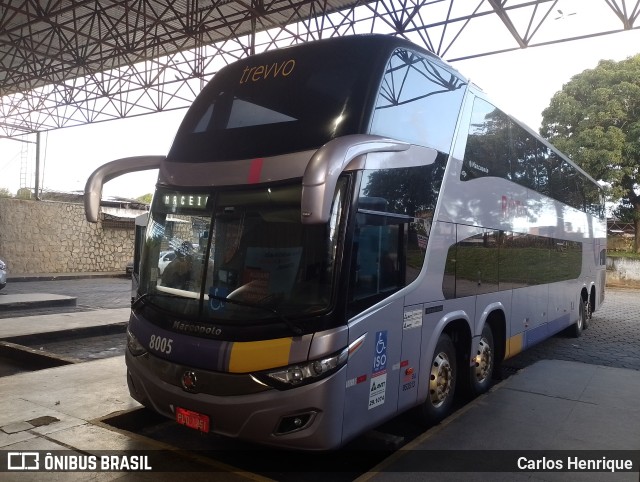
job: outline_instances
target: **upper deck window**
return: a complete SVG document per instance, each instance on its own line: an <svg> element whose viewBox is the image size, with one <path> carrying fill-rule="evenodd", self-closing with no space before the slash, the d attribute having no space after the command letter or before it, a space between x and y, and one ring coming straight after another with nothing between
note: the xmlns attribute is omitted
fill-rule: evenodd
<svg viewBox="0 0 640 482"><path fill-rule="evenodd" d="M235 98L232 103L231 108L226 124L227 129L273 124L284 122L296 121L297 119L271 109L264 107L252 102ZM202 133L207 131L213 118L214 108L214 104L211 104L194 129L193 133Z"/></svg>
<svg viewBox="0 0 640 482"><path fill-rule="evenodd" d="M362 126L368 120L367 101L371 86L379 83L384 64L380 60L389 54L376 48L377 44L355 38L343 43L347 48L342 48L333 41L322 42L263 53L232 64L221 70L200 94L185 117L168 156L169 160L181 162L201 162L234 160L271 156L318 148L335 137L365 132Z"/></svg>
<svg viewBox="0 0 640 482"><path fill-rule="evenodd" d="M460 180L465 181L486 177L495 177L507 179L520 185L551 197L578 210L603 218L605 211L600 188L585 176L574 166L560 157L557 153L496 107L482 99L475 98Z"/></svg>
<svg viewBox="0 0 640 482"><path fill-rule="evenodd" d="M437 149L442 152L449 153L464 94L465 82L435 57L424 56L400 47L394 52L386 68L376 103L370 133L386 136Z"/></svg>

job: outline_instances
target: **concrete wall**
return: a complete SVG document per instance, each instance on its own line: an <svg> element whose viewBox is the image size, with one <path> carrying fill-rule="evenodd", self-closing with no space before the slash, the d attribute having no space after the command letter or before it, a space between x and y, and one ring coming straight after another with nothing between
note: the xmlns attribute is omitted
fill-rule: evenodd
<svg viewBox="0 0 640 482"><path fill-rule="evenodd" d="M607 283L619 286L640 287L640 260L621 257L608 256L606 261L607 277Z"/></svg>
<svg viewBox="0 0 640 482"><path fill-rule="evenodd" d="M134 242L134 229L133 222L104 222L102 214L99 223L95 224L88 223L85 218L83 205L70 203L0 198L0 257L8 264L9 276L26 274L47 273L104 272L124 272L126 263L133 258Z"/></svg>

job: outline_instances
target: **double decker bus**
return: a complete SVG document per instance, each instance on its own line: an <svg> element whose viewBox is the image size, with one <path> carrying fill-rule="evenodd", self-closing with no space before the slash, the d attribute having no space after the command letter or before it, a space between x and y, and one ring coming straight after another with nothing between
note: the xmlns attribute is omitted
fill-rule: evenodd
<svg viewBox="0 0 640 482"><path fill-rule="evenodd" d="M102 166L88 179L85 202L88 220L97 221L102 184L118 174L159 166L159 176L147 223L136 293L128 326L127 377L131 395L143 405L194 429L274 446L311 450L336 448L409 408L430 424L449 414L455 395L477 395L487 390L502 361L565 328L578 337L604 299L606 231L601 191L594 180L537 134L493 105L480 89L434 55L403 39L370 35L328 39L258 54L222 68L206 86L185 115L168 155L121 159Z"/></svg>

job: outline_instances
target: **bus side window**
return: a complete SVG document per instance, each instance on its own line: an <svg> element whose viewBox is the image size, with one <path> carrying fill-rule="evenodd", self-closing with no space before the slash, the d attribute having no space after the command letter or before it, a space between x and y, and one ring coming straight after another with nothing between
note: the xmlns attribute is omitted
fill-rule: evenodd
<svg viewBox="0 0 640 482"><path fill-rule="evenodd" d="M522 175L519 171L520 167L516 161L511 161L512 125L511 120L501 111L482 99L475 98L472 116L460 179L465 181L488 176L509 179L519 182L517 179Z"/></svg>
<svg viewBox="0 0 640 482"><path fill-rule="evenodd" d="M423 267L433 214L444 170L444 162L438 161L428 166L364 171L358 196L358 207L355 222L352 256L351 278L349 299L354 310L363 309L409 284L415 280Z"/></svg>
<svg viewBox="0 0 640 482"><path fill-rule="evenodd" d="M401 244L404 244L403 239L404 230L402 224L387 224L389 220L382 214L363 214L359 213L356 230L357 242L354 254L356 258L354 291L353 295L356 300L383 293L395 291L401 287L399 258L402 254Z"/></svg>

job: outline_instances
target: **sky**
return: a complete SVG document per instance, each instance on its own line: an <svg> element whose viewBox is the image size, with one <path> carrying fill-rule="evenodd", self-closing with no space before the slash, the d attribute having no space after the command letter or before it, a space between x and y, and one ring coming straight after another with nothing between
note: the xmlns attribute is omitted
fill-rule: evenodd
<svg viewBox="0 0 640 482"><path fill-rule="evenodd" d="M636 30L547 46L516 50L512 52L453 62L454 67L486 92L496 105L536 130L540 127L543 110L548 106L552 96L577 73L596 67L601 59L622 60L640 52L640 31ZM166 155L179 125L186 111L185 109L51 131L41 134L41 163L43 172L43 188L58 191L83 191L88 177L100 165L119 158L141 155ZM33 175L35 160L35 146L0 138L0 188L6 188L14 194L20 186L20 168L24 148L30 160L29 174ZM134 198L153 192L158 170L125 175L106 183L102 195Z"/></svg>

